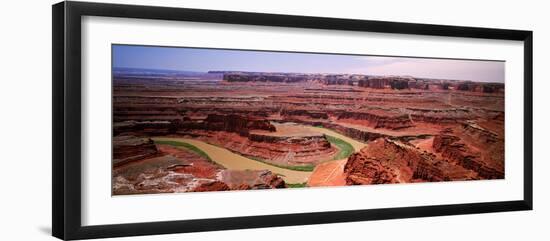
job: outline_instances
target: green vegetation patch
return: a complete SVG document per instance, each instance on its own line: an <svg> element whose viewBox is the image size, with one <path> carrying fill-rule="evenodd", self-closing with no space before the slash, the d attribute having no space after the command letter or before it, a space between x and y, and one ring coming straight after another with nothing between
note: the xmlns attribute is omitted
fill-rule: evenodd
<svg viewBox="0 0 550 241"><path fill-rule="evenodd" d="M161 144L174 146L179 147L184 147L184 148L189 150L200 156L205 158L210 161L213 162L209 155L197 147L191 144L183 142L178 141L164 140L155 140L156 145L157 144Z"/></svg>
<svg viewBox="0 0 550 241"><path fill-rule="evenodd" d="M302 188L307 187L306 184L306 182L302 183L288 183L286 184L288 188Z"/></svg>
<svg viewBox="0 0 550 241"><path fill-rule="evenodd" d="M351 154L355 152L355 150L352 145L347 142L343 140L329 135L325 135L328 141L332 144L337 146L340 150L340 152L332 159L335 160L339 160L348 158Z"/></svg>

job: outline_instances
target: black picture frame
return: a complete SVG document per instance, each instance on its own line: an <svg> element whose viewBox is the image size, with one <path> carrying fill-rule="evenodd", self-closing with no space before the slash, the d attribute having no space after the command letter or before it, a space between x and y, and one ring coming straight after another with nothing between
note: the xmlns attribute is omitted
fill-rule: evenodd
<svg viewBox="0 0 550 241"><path fill-rule="evenodd" d="M80 2L61 2L52 6L53 42L52 46L53 78L52 163L53 187L52 204L52 235L61 239L80 239L159 234L284 226L405 218L481 213L526 210L532 210L533 197L532 180L532 111L533 31L467 27L329 18L207 10ZM524 183L523 199L509 201L378 209L272 215L157 222L142 222L137 219L136 223L90 226L82 226L81 221L81 88L81 20L82 16L95 16L183 21L306 28L318 29L359 31L434 36L442 36L523 41L524 45Z"/></svg>

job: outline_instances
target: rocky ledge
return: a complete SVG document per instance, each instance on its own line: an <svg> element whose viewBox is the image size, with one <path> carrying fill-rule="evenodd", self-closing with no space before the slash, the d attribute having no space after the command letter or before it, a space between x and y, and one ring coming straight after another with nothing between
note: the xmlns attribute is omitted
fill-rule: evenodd
<svg viewBox="0 0 550 241"><path fill-rule="evenodd" d="M436 152L440 153L443 157L455 162L459 165L467 169L477 172L480 177L484 179L500 179L504 178L504 171L490 166L484 162L479 153L474 151L458 137L450 134L449 132L443 132L443 133L434 137L433 143L433 147Z"/></svg>
<svg viewBox="0 0 550 241"><path fill-rule="evenodd" d="M399 113L394 113L386 111L376 110L368 110L370 111L354 112L345 112L341 114L338 118L338 120L351 122L368 126L375 128L380 128L391 129L395 130L414 126L411 120L408 115Z"/></svg>
<svg viewBox="0 0 550 241"><path fill-rule="evenodd" d="M141 138L133 136L114 136L113 139L113 166L115 167L123 165L132 161L148 158L152 157L158 154L158 151L152 140L148 138Z"/></svg>
<svg viewBox="0 0 550 241"><path fill-rule="evenodd" d="M381 184L392 183L431 182L455 180L465 180L476 179L476 174L460 166L438 158L433 154L421 150L407 143L396 140L391 140L387 138L380 138L369 143L368 146L353 154L349 158L344 168L345 181L349 185Z"/></svg>

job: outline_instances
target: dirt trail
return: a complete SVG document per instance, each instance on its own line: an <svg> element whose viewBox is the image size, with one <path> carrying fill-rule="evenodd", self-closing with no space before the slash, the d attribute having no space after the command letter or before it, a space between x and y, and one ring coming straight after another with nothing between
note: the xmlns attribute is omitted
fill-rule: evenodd
<svg viewBox="0 0 550 241"><path fill-rule="evenodd" d="M234 153L226 149L209 144L202 141L185 138L159 137L152 139L167 141L178 141L190 144L200 149L209 155L209 156L213 161L222 165L228 169L240 170L244 170L248 169L253 170L269 170L282 176L286 183L302 183L306 182L311 174L311 172L297 171L276 167L251 159L242 156Z"/></svg>
<svg viewBox="0 0 550 241"><path fill-rule="evenodd" d="M316 166L313 172L308 181L307 185L311 187L328 186L345 186L346 182L344 173L344 169L346 162L347 164L347 159L342 159L344 160L339 160L322 163Z"/></svg>

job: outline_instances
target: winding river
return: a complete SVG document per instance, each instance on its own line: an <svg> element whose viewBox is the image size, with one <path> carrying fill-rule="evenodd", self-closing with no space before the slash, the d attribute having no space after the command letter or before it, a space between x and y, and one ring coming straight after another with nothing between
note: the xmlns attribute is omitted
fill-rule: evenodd
<svg viewBox="0 0 550 241"><path fill-rule="evenodd" d="M212 160L228 169L239 170L269 170L282 176L286 183L301 183L306 182L311 173L312 172L296 171L277 167L260 162L240 155L232 152L224 148L209 144L205 142L193 139L183 138L167 138L164 137L160 138L154 138L155 140L184 142L197 147L209 155Z"/></svg>
<svg viewBox="0 0 550 241"><path fill-rule="evenodd" d="M274 173L281 175L285 182L290 183L303 183L307 181L312 172L297 171L278 167L263 163L240 155L223 148L198 140L186 138L170 137L157 137L153 140L164 141L176 141L188 143L200 149L209 155L209 156L214 162L218 163L228 169L241 170L269 170ZM298 126L309 129L313 131L336 137L351 144L354 148L356 152L367 145L328 129L302 125Z"/></svg>
<svg viewBox="0 0 550 241"><path fill-rule="evenodd" d="M358 151L367 145L367 144L364 143L353 139L344 135L338 133L329 129L318 127L309 126L303 125L298 125L304 128L310 129L310 130L321 133L338 138L346 142L347 142L353 146L356 152Z"/></svg>

